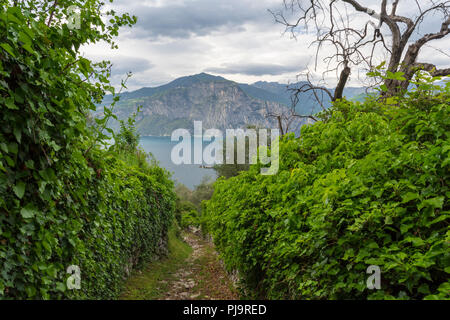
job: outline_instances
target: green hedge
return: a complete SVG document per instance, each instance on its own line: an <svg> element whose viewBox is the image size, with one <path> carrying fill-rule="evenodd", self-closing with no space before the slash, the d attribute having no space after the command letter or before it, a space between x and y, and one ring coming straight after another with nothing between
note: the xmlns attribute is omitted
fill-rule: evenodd
<svg viewBox="0 0 450 320"><path fill-rule="evenodd" d="M100 2L96 0L84 1L81 29L71 30L64 23L64 12L75 1L66 1L55 9L54 22L48 26L47 10L37 5L49 6L50 2L28 1L12 6L10 1L0 0L0 251L0 299L62 299L66 298L95 299L115 298L119 295L124 279L131 270L156 257L164 251L168 227L172 219L175 201L172 183L164 170L155 166L133 166L120 161L120 155L99 146L102 135L94 128L103 126L107 118L95 120L94 124L88 125L88 115L109 87L106 64L93 65L90 61L79 56L78 49L82 44L104 40L110 43L119 26L131 23L128 16L116 17L106 29L100 17ZM71 264L79 266L81 273L81 290L67 290L66 281L69 275L66 271Z"/></svg>
<svg viewBox="0 0 450 320"><path fill-rule="evenodd" d="M260 165L253 165L250 170L228 180L220 179L216 182L214 195L206 206L208 228L229 270L238 270L245 285L254 296L275 299L417 299L450 298L449 202L450 132L450 88L449 83L442 91L430 84L424 84L404 98L390 98L383 103L372 99L362 103L345 101L337 102L324 120L302 128L301 138L286 136L280 141L280 171L274 176L259 175ZM381 270L381 290L366 289L368 265L378 265Z"/></svg>
<svg viewBox="0 0 450 320"><path fill-rule="evenodd" d="M2 215L0 219L0 238L2 242L0 249L0 298L81 298L96 299L117 297L129 272L134 269L164 253L168 228L173 218L174 202L173 186L163 169L156 167L145 170L128 166L114 155L101 150L92 153L93 159L85 160L79 151L73 151L72 158L61 163L62 167L56 166L42 170L27 168L25 172L6 166L7 173L1 173L0 200ZM66 280L69 275L65 272L69 265L79 265L81 272L81 290L66 290ZM25 181L25 194L19 199L11 189L16 190L14 183L8 183L11 175L23 175L20 181ZM19 147L18 157L27 156Z"/></svg>

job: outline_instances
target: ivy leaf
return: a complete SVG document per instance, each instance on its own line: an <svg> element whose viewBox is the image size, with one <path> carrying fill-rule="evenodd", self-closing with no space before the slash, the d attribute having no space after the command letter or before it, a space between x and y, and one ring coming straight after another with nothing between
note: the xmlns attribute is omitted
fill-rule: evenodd
<svg viewBox="0 0 450 320"><path fill-rule="evenodd" d="M11 98L9 98L5 100L5 104L8 109L16 110L20 109L15 105L13 98L9 97Z"/></svg>
<svg viewBox="0 0 450 320"><path fill-rule="evenodd" d="M392 224L393 224L393 220L391 216L386 216L385 219L385 224L389 225Z"/></svg>
<svg viewBox="0 0 450 320"><path fill-rule="evenodd" d="M21 142L21 139L22 133L20 129L16 127L15 129L14 127L14 134L16 138L19 143Z"/></svg>
<svg viewBox="0 0 450 320"><path fill-rule="evenodd" d="M0 142L0 148L3 152L7 153L9 152L8 147L3 141L1 144Z"/></svg>
<svg viewBox="0 0 450 320"><path fill-rule="evenodd" d="M66 290L66 287L64 283L60 282L58 282L56 286L56 290L63 292L67 291Z"/></svg>
<svg viewBox="0 0 450 320"><path fill-rule="evenodd" d="M25 191L26 185L24 182L20 181L13 187L13 190L16 195L19 199L22 199L24 195Z"/></svg>
<svg viewBox="0 0 450 320"><path fill-rule="evenodd" d="M8 147L9 152L14 153L12 154L17 154L18 152L18 144L14 142L13 142L9 144Z"/></svg>
<svg viewBox="0 0 450 320"><path fill-rule="evenodd" d="M36 214L37 211L36 210L33 204L29 203L23 208L22 208L20 212L23 218L26 219L33 218Z"/></svg>

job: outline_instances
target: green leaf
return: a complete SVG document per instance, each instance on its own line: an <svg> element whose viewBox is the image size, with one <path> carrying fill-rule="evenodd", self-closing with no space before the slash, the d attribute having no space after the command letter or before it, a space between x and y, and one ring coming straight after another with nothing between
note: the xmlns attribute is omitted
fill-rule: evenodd
<svg viewBox="0 0 450 320"><path fill-rule="evenodd" d="M10 158L12 157L6 156L5 157L5 158L7 162L7 163L10 167L14 167L15 166L15 162Z"/></svg>
<svg viewBox="0 0 450 320"><path fill-rule="evenodd" d="M1 43L0 46L1 47L8 53L15 58L16 58L16 56L13 51L12 47L7 43Z"/></svg>
<svg viewBox="0 0 450 320"><path fill-rule="evenodd" d="M27 185L23 182L18 182L13 188L13 190L16 195L19 199L22 199L24 195L26 186Z"/></svg>
<svg viewBox="0 0 450 320"><path fill-rule="evenodd" d="M25 289L26 292L29 298L31 298L35 296L37 292L36 288L33 286L27 286Z"/></svg>
<svg viewBox="0 0 450 320"><path fill-rule="evenodd" d="M400 226L400 230L403 235L405 233L415 225L412 224L403 224Z"/></svg>
<svg viewBox="0 0 450 320"><path fill-rule="evenodd" d="M0 142L0 148L3 152L7 153L9 152L8 147L6 144L7 143L2 142L1 144Z"/></svg>
<svg viewBox="0 0 450 320"><path fill-rule="evenodd" d="M34 169L34 161L32 160L29 160L25 161L25 163L26 167L30 169Z"/></svg>
<svg viewBox="0 0 450 320"><path fill-rule="evenodd" d="M418 237L406 237L404 241L412 243L415 246L421 246L425 244L424 240Z"/></svg>
<svg viewBox="0 0 450 320"><path fill-rule="evenodd" d="M429 206L433 208L440 208L440 210L443 206L444 201L444 197L442 195L441 197L437 197L425 200L421 202L418 206L418 208L419 210L425 207Z"/></svg>
<svg viewBox="0 0 450 320"><path fill-rule="evenodd" d="M16 127L15 129L14 127L14 134L16 138L16 139L20 144L21 140L22 133L20 129Z"/></svg>
<svg viewBox="0 0 450 320"><path fill-rule="evenodd" d="M56 290L63 292L67 291L66 290L66 285L64 283L60 282L58 282L56 286Z"/></svg>
<svg viewBox="0 0 450 320"><path fill-rule="evenodd" d="M20 212L23 218L27 219L32 218L36 215L37 211L34 206L33 204L29 203L23 208L22 208Z"/></svg>
<svg viewBox="0 0 450 320"><path fill-rule="evenodd" d="M445 168L443 167L450 165L450 157L447 157L441 164L441 168Z"/></svg>
<svg viewBox="0 0 450 320"><path fill-rule="evenodd" d="M15 105L14 100L12 97L5 99L5 104L8 109L14 110L18 110L19 108Z"/></svg>
<svg viewBox="0 0 450 320"><path fill-rule="evenodd" d="M429 287L428 285L424 283L424 285L423 283L420 287L419 285L418 292L424 294L429 294L430 292Z"/></svg>
<svg viewBox="0 0 450 320"><path fill-rule="evenodd" d="M381 62L377 67L376 65L375 69L379 70L383 68L382 67L386 64L386 61Z"/></svg>
<svg viewBox="0 0 450 320"><path fill-rule="evenodd" d="M20 33L19 31L19 40L23 42L25 44L31 45L32 44L32 40L30 38L25 32L21 31Z"/></svg>
<svg viewBox="0 0 450 320"><path fill-rule="evenodd" d="M406 193L406 194L402 196L402 203L405 203L419 198L419 194L417 193L410 192Z"/></svg>
<svg viewBox="0 0 450 320"><path fill-rule="evenodd" d="M30 44L24 44L22 47L27 51L32 54L35 54L35 52L31 46Z"/></svg>
<svg viewBox="0 0 450 320"><path fill-rule="evenodd" d="M21 13L13 12L14 11L10 9L12 8L8 8L8 12L7 17L8 22L14 22L18 24L22 24L22 21L15 16L15 14L19 14Z"/></svg>
<svg viewBox="0 0 450 320"><path fill-rule="evenodd" d="M14 153L12 154L17 154L18 152L18 144L14 142L13 142L9 144L8 147L9 152Z"/></svg>
<svg viewBox="0 0 450 320"><path fill-rule="evenodd" d="M438 223L447 219L450 217L448 214L441 213L438 217L431 221L426 224L427 228L428 227L434 224Z"/></svg>

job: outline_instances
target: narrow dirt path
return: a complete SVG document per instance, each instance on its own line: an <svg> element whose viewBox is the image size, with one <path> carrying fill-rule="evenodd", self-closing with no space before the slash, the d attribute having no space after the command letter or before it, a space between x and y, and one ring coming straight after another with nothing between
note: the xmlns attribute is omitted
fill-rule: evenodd
<svg viewBox="0 0 450 320"><path fill-rule="evenodd" d="M224 269L212 244L193 233L183 233L184 242L177 238L173 237L169 237L169 256L159 261L152 263L144 271L138 272L129 279L121 299L145 299L168 300L219 300L240 299L229 276Z"/></svg>
<svg viewBox="0 0 450 320"><path fill-rule="evenodd" d="M211 300L216 299L226 300L227 299L236 299L238 298L234 290L232 283L220 262L217 253L211 244L192 233L186 233L183 238L185 242L189 244L193 251L182 266L175 272L174 280L168 283L168 290L164 299L169 300L182 300L205 299Z"/></svg>

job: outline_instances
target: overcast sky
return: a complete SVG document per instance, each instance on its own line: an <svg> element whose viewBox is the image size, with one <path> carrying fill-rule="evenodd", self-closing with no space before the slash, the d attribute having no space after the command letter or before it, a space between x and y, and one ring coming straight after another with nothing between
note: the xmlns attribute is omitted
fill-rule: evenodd
<svg viewBox="0 0 450 320"><path fill-rule="evenodd" d="M302 33L294 40L290 33L285 33L282 25L275 23L268 9L276 11L282 9L283 0L114 0L114 9L118 12L128 12L138 17L138 23L132 28L123 28L118 39L119 49L113 50L104 45L97 45L84 48L85 55L95 60L111 60L113 64L113 83L118 84L127 71L133 71L133 76L128 83L130 91L145 86L155 86L164 84L179 77L204 72L222 76L228 79L245 83L251 83L261 80L285 83L294 82L298 74L307 70L314 71L314 48L307 45L315 38L312 34ZM422 54L422 58L433 57L432 61L421 59L425 62L435 62L441 67L450 67L450 54L449 37L429 43L434 47L426 47ZM439 19L429 19L421 30L421 32L439 30L440 26ZM378 11L379 0L365 0L361 1ZM351 80L351 85L361 85L355 72ZM331 86L335 80L331 73L327 80ZM319 64L317 75L322 73L324 66ZM355 15L355 21L368 18ZM405 6L402 10L412 10L411 6ZM411 4L414 0L402 0Z"/></svg>

